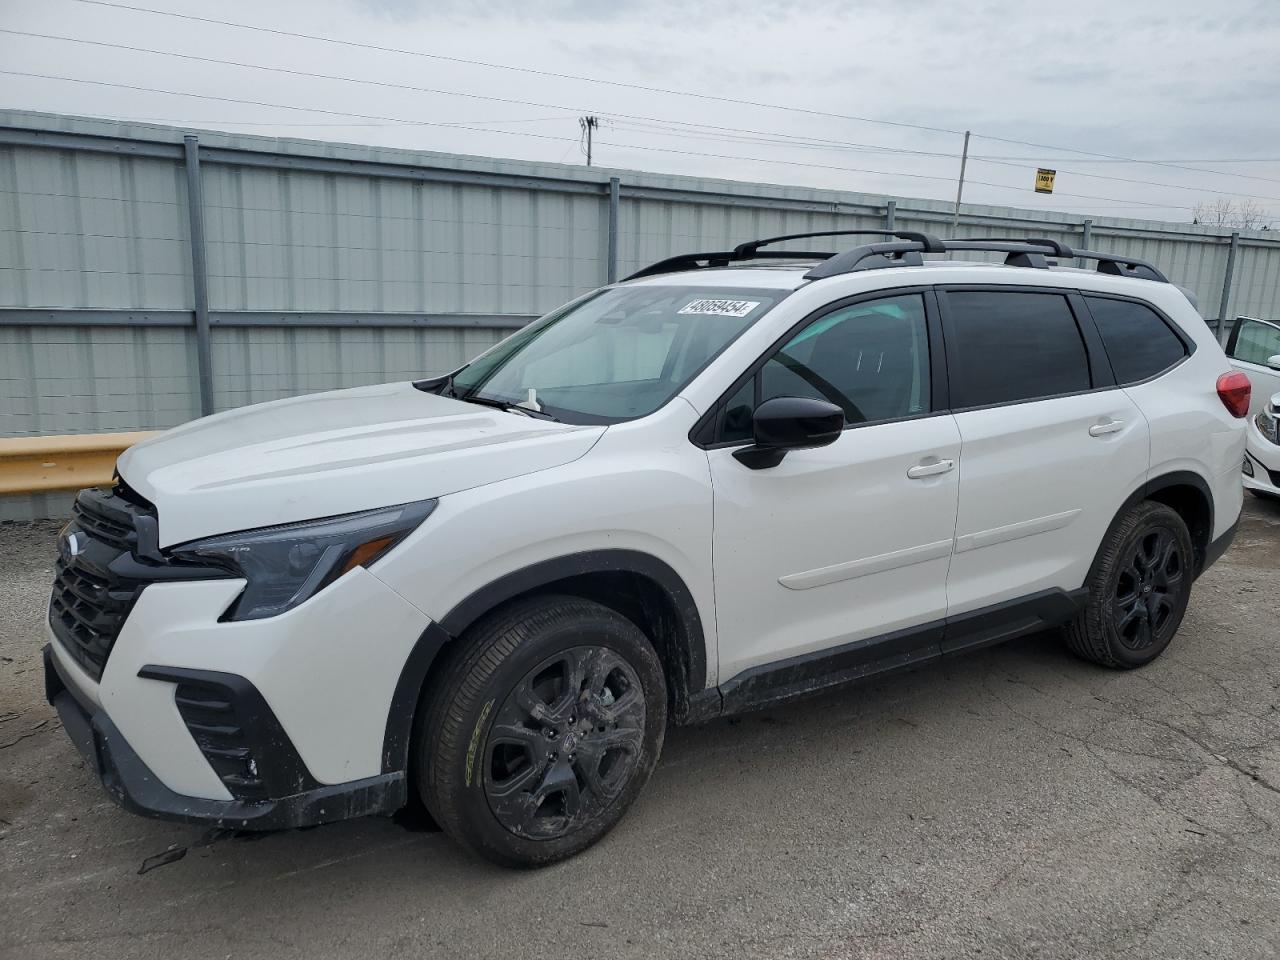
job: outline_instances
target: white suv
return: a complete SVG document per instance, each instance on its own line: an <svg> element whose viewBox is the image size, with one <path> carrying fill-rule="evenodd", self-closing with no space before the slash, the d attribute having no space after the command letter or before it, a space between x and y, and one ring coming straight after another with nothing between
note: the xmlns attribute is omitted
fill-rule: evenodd
<svg viewBox="0 0 1280 960"><path fill-rule="evenodd" d="M496 862L527 865L563 859L602 837L635 799L657 762L667 724L704 721L1062 624L1072 651L1108 667L1140 667L1164 651L1182 620L1195 578L1227 548L1238 521L1249 390L1185 295L1148 264L1044 241L943 241L916 233L833 254L760 249L785 237L665 261L548 314L448 377L305 396L222 413L172 430L123 454L113 491L83 491L60 541L45 657L48 695L112 796L140 813L239 828L281 828L394 811L416 796L450 835ZM1007 254L1004 266L924 257L974 249ZM1097 260L1097 272L1056 267L1046 257Z"/></svg>

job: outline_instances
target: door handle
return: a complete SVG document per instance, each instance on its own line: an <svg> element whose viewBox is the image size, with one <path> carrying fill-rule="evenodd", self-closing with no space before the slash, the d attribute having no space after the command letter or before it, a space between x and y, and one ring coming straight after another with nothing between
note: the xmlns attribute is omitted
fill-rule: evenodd
<svg viewBox="0 0 1280 960"><path fill-rule="evenodd" d="M947 473L954 469L955 463L950 459L936 459L929 462L919 464L908 469L907 477L911 479L922 479Z"/></svg>
<svg viewBox="0 0 1280 960"><path fill-rule="evenodd" d="M1112 419L1106 422L1101 422L1089 427L1089 434L1094 437L1099 437L1119 432L1125 425L1124 421Z"/></svg>

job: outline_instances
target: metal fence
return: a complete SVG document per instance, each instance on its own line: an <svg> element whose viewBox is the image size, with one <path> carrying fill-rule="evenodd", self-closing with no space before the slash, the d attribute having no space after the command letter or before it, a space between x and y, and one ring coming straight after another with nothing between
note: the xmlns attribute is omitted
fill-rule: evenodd
<svg viewBox="0 0 1280 960"><path fill-rule="evenodd" d="M724 247L755 237L811 230L895 227L951 234L952 204L846 192L249 136L0 110L0 437L165 428L208 412L310 391L446 372L545 311L583 292L676 252ZM959 232L969 236L1048 237L1149 259L1196 294L1205 316L1280 315L1280 241L1263 232L1231 233L1195 226L965 204ZM65 497L0 498L0 519L61 514Z"/></svg>

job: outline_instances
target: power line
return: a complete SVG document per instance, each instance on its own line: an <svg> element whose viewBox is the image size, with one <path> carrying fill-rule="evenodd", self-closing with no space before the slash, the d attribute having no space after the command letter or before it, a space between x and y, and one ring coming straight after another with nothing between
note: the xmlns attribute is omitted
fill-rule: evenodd
<svg viewBox="0 0 1280 960"><path fill-rule="evenodd" d="M876 124L943 134L962 135L962 130L898 121L829 112L795 106L712 95L691 90L666 88L603 78L557 72L348 40L188 14L104 0L71 0L78 3L253 31L279 36L340 45L352 48L417 57L558 79L601 84L653 93L790 112L826 118ZM1054 150L1119 162L1161 166L1212 175L1237 177L1275 182L1270 178L1192 167L1168 161L1140 159L978 133L973 133L977 138L1041 149Z"/></svg>
<svg viewBox="0 0 1280 960"><path fill-rule="evenodd" d="M1152 160L1143 160L1116 155L1082 150L1075 148L1042 144L1021 140L981 134L974 134L982 139L1048 150L1061 150L1081 155L1114 161L1143 164L1221 176L1227 176L1271 182L1280 182L1274 178L1238 173L1230 173L1166 161ZM90 0L77 0L77 2L90 2Z"/></svg>
<svg viewBox="0 0 1280 960"><path fill-rule="evenodd" d="M305 71L279 66L224 59L141 46L82 38L0 28L1 33L149 54L206 63L272 72L308 78L356 83L386 88L545 109L573 110L576 114L607 114L594 108L525 100L379 80ZM727 127L619 113L608 113L608 116L635 121L646 121L660 126L671 125L754 135L762 137L781 136L746 128ZM804 139L852 148L862 147L876 151L954 158L955 153L922 151L885 145L848 143L844 141ZM95 0L77 0L77 2L95 2Z"/></svg>
<svg viewBox="0 0 1280 960"><path fill-rule="evenodd" d="M963 132L934 126L827 112L804 108L743 99L722 97L689 90L674 89L544 70L347 40L230 21L102 0L72 0L80 3L266 33L274 35L334 44L379 52L418 57L558 79L602 84L660 94L802 113L816 116L951 134Z"/></svg>
<svg viewBox="0 0 1280 960"><path fill-rule="evenodd" d="M105 41L0 28L1 33L124 50L247 69L252 69L310 78L362 84L409 91L454 96L550 109L576 109L565 105L541 103L342 75L317 73L270 65L216 58ZM954 153L918 150L879 144L864 144L780 134L773 134L741 128L707 126L702 128L737 134L732 138L720 135L678 131L666 135L734 142L751 141L816 149L838 149L859 152L882 152L925 157L954 159ZM1058 170L1063 173L1098 179L1201 193L1280 201L1278 197L1258 197L1253 194L1093 174L1080 171ZM655 118L618 114L623 118L639 122L638 126L670 130L672 121L663 122ZM982 158L982 162L1023 168L1024 164L1013 161ZM702 125L674 121L684 127L701 127ZM525 121L471 121L475 123ZM584 139L590 139L588 130L584 130Z"/></svg>
<svg viewBox="0 0 1280 960"><path fill-rule="evenodd" d="M577 143L577 139L522 131L494 130L459 124L368 114L180 91L138 85L11 70L0 69L0 75L52 80L229 103L308 112L367 120L390 121L409 125L469 130L478 132L562 142ZM952 177L798 162L786 160L675 150L670 148L613 142L609 145L623 148L717 159L763 163L883 176L951 182ZM1192 208L1178 205L1153 203L1090 195L1062 193L1058 196L1120 203L1151 208L1188 210ZM983 181L969 181L978 185L1024 193L1024 188Z"/></svg>
<svg viewBox="0 0 1280 960"><path fill-rule="evenodd" d="M869 153L883 152L942 158L954 160L956 154L885 146L846 144L840 142L808 138L790 138L786 135L753 137L745 135L732 136L691 132L666 128L661 124L644 124L624 123L619 125L623 129L633 128L638 131L666 136L736 143L755 142L822 150L846 149ZM1256 199L1270 199L1280 201L1280 197L1260 197L1256 194L1205 187L1096 174L1058 167L1056 173L1137 185ZM1032 169L1036 164L1035 158L1019 158L1004 160L970 154L969 160L996 165L1014 167L1020 169ZM1272 181L1280 184L1280 178Z"/></svg>

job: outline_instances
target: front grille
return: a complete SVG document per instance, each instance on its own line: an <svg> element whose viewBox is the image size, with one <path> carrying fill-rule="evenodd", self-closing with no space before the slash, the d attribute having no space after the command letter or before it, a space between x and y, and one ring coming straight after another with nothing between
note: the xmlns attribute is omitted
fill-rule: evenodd
<svg viewBox="0 0 1280 960"><path fill-rule="evenodd" d="M233 691L209 683L179 683L175 690L175 702L184 722L200 750L231 794L239 799L250 801L268 798L267 789L236 709Z"/></svg>
<svg viewBox="0 0 1280 960"><path fill-rule="evenodd" d="M119 488L110 494L95 489L82 491L74 505L72 519L61 535L49 611L49 623L60 644L95 681L99 681L116 638L145 583L121 574L117 568L137 548L137 515L150 512L145 506L122 495L126 492Z"/></svg>

